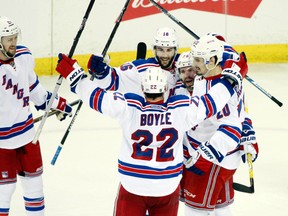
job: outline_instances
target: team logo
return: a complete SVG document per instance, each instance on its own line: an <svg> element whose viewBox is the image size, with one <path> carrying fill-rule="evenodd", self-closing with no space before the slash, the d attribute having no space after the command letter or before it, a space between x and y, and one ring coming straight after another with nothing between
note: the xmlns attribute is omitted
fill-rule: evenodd
<svg viewBox="0 0 288 216"><path fill-rule="evenodd" d="M2 171L2 177L3 179L8 178L8 171Z"/></svg>
<svg viewBox="0 0 288 216"><path fill-rule="evenodd" d="M188 9L207 12L222 14L229 14L227 15L242 17L247 18L251 18L257 9L260 4L262 0L249 0L251 1L243 0L155 0L157 3L168 11L179 9ZM148 0L132 0L129 5L125 14L122 21L143 17L154 14L161 13L159 9L158 9Z"/></svg>

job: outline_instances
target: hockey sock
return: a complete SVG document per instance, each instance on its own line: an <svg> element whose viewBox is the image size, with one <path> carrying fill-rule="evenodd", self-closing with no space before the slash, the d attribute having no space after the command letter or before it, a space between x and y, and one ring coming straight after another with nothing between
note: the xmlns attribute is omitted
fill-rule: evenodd
<svg viewBox="0 0 288 216"><path fill-rule="evenodd" d="M23 189L24 195L23 199L24 198L26 213L27 216L44 216L44 211L45 207L44 202L43 187L42 176L37 176L35 177L20 177Z"/></svg>
<svg viewBox="0 0 288 216"><path fill-rule="evenodd" d="M8 216L9 214L11 199L12 195L14 192L16 187L16 183L11 183L9 184L1 184L0 187L0 216Z"/></svg>

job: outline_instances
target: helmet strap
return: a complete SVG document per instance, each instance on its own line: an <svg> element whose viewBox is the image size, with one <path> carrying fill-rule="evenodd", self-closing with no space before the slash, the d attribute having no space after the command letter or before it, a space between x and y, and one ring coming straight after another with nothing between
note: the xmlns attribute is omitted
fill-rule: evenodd
<svg viewBox="0 0 288 216"><path fill-rule="evenodd" d="M8 53L4 48L3 44L0 42L0 51L9 59L13 58L15 55L12 56L8 54Z"/></svg>
<svg viewBox="0 0 288 216"><path fill-rule="evenodd" d="M208 68L208 64L210 63L210 58L209 61L206 61L207 62L209 63L205 64L207 70L209 70L202 76L207 77L209 73L217 67L218 63L218 59L216 56L215 58L217 62L215 62L215 64L213 68ZM205 59L203 60L205 61Z"/></svg>

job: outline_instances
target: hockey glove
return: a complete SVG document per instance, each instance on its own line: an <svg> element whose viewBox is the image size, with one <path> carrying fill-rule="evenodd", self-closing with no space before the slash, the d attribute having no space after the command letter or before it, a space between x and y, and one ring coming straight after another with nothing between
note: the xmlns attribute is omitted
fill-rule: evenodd
<svg viewBox="0 0 288 216"><path fill-rule="evenodd" d="M211 169L212 164L216 162L216 161L221 162L224 158L224 156L218 151L208 142L204 143L201 143L197 148L195 152L193 152L191 157L185 162L185 166L187 170L192 172L198 175L202 175L210 169Z"/></svg>
<svg viewBox="0 0 288 216"><path fill-rule="evenodd" d="M239 89L240 89L242 85L242 81L245 76L247 75L248 71L247 61L246 56L244 52L242 52L238 61L232 60L234 59L229 59L225 62L224 67L224 68L221 73L223 76L233 81L236 86L237 84Z"/></svg>
<svg viewBox="0 0 288 216"><path fill-rule="evenodd" d="M185 162L185 166L188 171L192 172L197 175L202 175L210 170L213 163L203 158L199 150L196 150L189 159Z"/></svg>
<svg viewBox="0 0 288 216"><path fill-rule="evenodd" d="M187 170L194 173L195 174L199 175L203 175L204 173L204 171L199 168L199 163L197 164L199 157L201 156L199 152L197 151L196 150L186 162L185 161L185 166Z"/></svg>
<svg viewBox="0 0 288 216"><path fill-rule="evenodd" d="M57 56L59 57L58 64L56 68L56 71L62 75L68 82L72 88L75 87L82 78L86 76L83 75L85 75L83 70L78 64L76 60L72 59L71 59L64 54L61 53Z"/></svg>
<svg viewBox="0 0 288 216"><path fill-rule="evenodd" d="M110 67L108 64L110 60L108 56L106 55L104 59L102 55L94 55L92 54L88 62L88 65L87 65L89 73L93 76L99 79L103 79L104 78L108 75L111 68Z"/></svg>
<svg viewBox="0 0 288 216"><path fill-rule="evenodd" d="M66 99L63 98L56 95L54 100L53 101L51 108L59 111L56 115L58 119L59 120L61 121L65 119L67 115L68 116L71 117L72 115L72 107L67 103ZM35 108L38 110L45 110L47 106L48 105L52 95L52 93L47 91L46 102L39 106L35 105Z"/></svg>
<svg viewBox="0 0 288 216"><path fill-rule="evenodd" d="M252 162L253 162L257 159L259 151L258 144L256 140L255 132L253 127L252 125L252 121L249 119L245 118L244 124L243 125L241 137L240 142L241 142L240 145L241 155L243 163L245 163L247 160L247 155L249 152L252 156Z"/></svg>
<svg viewBox="0 0 288 216"><path fill-rule="evenodd" d="M204 142L206 143L201 143L197 148L197 149L203 158L213 163L217 161L220 162L224 159L224 155L212 146L209 142Z"/></svg>

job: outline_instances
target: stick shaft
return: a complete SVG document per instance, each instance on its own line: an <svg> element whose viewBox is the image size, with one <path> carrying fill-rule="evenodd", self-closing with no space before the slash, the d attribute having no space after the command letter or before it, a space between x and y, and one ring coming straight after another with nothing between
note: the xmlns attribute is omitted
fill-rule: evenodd
<svg viewBox="0 0 288 216"><path fill-rule="evenodd" d="M263 93L274 102L280 107L284 104L283 103L279 101L279 100L274 97L264 89L260 86L250 77L246 75L246 77L245 78L253 85Z"/></svg>
<svg viewBox="0 0 288 216"><path fill-rule="evenodd" d="M111 44L112 40L113 39L122 19L130 1L131 0L127 0L117 20L116 21L115 25L110 35L102 52L103 57L106 55L107 51ZM61 142L63 145L72 127L79 112L83 103L84 102L80 101L73 117L70 124L63 137ZM94 76L91 76L91 80L95 79L94 78Z"/></svg>
<svg viewBox="0 0 288 216"><path fill-rule="evenodd" d="M254 188L254 174L253 167L252 156L249 152L247 155L247 161L249 169L249 175L250 183L250 187L253 192L255 191Z"/></svg>
<svg viewBox="0 0 288 216"><path fill-rule="evenodd" d="M67 138L78 115L82 106L83 102L81 99L80 101L73 117L61 141L61 143L58 148L51 162L52 166L53 165L55 164L58 157ZM123 8L122 9L120 14L116 21L116 22L112 31L110 35L102 52L102 54L103 58L106 54L109 48L117 30L124 15L130 1L131 0L127 0ZM93 80L95 76L91 76L91 80Z"/></svg>
<svg viewBox="0 0 288 216"><path fill-rule="evenodd" d="M180 26L187 32L196 39L198 40L199 38L199 36L192 31L186 26L176 18L172 15L164 8L158 4L158 3L153 0L149 0L152 4L166 15L170 18L176 23ZM284 104L281 102L271 95L265 90L260 86L252 79L248 76L246 74L245 78L259 90L263 93L279 106L281 107Z"/></svg>
<svg viewBox="0 0 288 216"><path fill-rule="evenodd" d="M146 44L143 42L139 42L137 46L136 60L137 59L144 59L146 58L147 48Z"/></svg>
<svg viewBox="0 0 288 216"><path fill-rule="evenodd" d="M241 192L250 193L254 193L255 191L254 186L254 182L253 167L252 156L249 152L247 155L247 161L249 169L249 174L250 186L247 186L242 184L236 183L234 181L233 185L233 189L234 189Z"/></svg>
<svg viewBox="0 0 288 216"><path fill-rule="evenodd" d="M129 4L130 0L127 0L119 15L117 19L114 27L112 31L104 48L102 52L103 57L105 56L110 46L116 32L119 26L126 11Z"/></svg>
<svg viewBox="0 0 288 216"><path fill-rule="evenodd" d="M33 143L35 144L39 138L40 135L43 127L47 118L48 118L49 112L51 108L56 95L62 83L63 77L60 75L58 79L55 87L48 104L45 111L45 114L44 114L40 124L36 132L32 142ZM80 37L83 31L87 20L94 4L95 0L91 0L86 11L79 29L74 40L68 55L68 57L72 57L79 40Z"/></svg>
<svg viewBox="0 0 288 216"><path fill-rule="evenodd" d="M199 38L200 37L196 34L181 22L175 17L171 14L164 8L156 2L153 0L149 0L153 5L165 14L170 18L176 23L180 26L187 32L191 35L196 39L198 40Z"/></svg>
<svg viewBox="0 0 288 216"><path fill-rule="evenodd" d="M122 19L130 1L131 0L127 0L117 20L116 21L115 25L110 35L102 52L103 57L106 55L107 51L111 44L112 40L113 39ZM69 134L70 131L74 123L79 112L83 104L82 99L79 103L74 115L61 141L62 144L64 145L66 139ZM94 76L91 76L91 80L95 79L94 78Z"/></svg>
<svg viewBox="0 0 288 216"><path fill-rule="evenodd" d="M55 110L51 111L50 111L48 115L48 117L49 117L58 113L59 112L61 111ZM40 116L34 119L34 123L36 123L42 120L43 116L44 115ZM70 106L73 106L79 103L81 101L79 100L75 100L77 101L72 101L74 102L70 103Z"/></svg>

